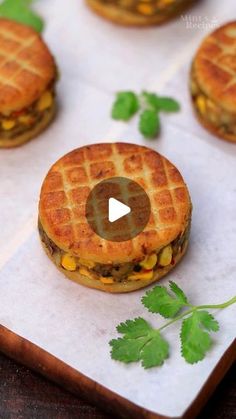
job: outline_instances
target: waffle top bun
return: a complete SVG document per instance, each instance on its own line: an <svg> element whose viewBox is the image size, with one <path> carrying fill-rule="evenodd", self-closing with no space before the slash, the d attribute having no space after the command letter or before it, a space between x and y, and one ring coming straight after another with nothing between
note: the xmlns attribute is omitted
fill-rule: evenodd
<svg viewBox="0 0 236 419"><path fill-rule="evenodd" d="M197 53L193 63L194 72L200 89L212 100L221 105L222 108L230 112L236 112L236 22L230 22L217 29L211 34L204 39Z"/></svg>
<svg viewBox="0 0 236 419"><path fill-rule="evenodd" d="M181 175L175 166L157 152L146 147L125 143L104 143L81 147L71 152L60 159L50 169L42 185L39 206L39 219L46 234L59 248L73 255L100 263L122 263L141 258L145 255L168 244L176 238L186 227L190 216L191 204L188 190ZM138 235L132 239L121 242L114 242L103 239L96 235L89 225L86 218L86 201L92 188L104 179L116 176L126 177L141 185L149 197L151 204L151 213L149 221L144 230Z"/></svg>
<svg viewBox="0 0 236 419"><path fill-rule="evenodd" d="M56 76L56 69L53 57L45 44L39 35L30 27L5 19L0 18L0 113L7 115L14 111L21 110L30 106L33 102L39 98Z"/></svg>

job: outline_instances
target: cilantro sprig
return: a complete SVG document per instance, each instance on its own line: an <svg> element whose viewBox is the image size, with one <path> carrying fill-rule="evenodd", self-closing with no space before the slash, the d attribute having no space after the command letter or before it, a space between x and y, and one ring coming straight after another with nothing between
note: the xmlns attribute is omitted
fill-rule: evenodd
<svg viewBox="0 0 236 419"><path fill-rule="evenodd" d="M31 8L33 0L3 0L0 4L0 17L8 18L32 27L38 32L42 32L44 24L42 18L35 12Z"/></svg>
<svg viewBox="0 0 236 419"><path fill-rule="evenodd" d="M181 354L187 363L193 364L203 360L213 343L210 332L217 332L219 329L219 324L212 314L207 311L207 309L222 309L236 303L236 296L222 304L193 306L189 301L183 290L175 282L169 282L169 291L166 287L160 286L156 286L144 295L141 300L144 306L149 312L159 314L165 318L171 319L162 326L158 328L154 328L144 319L140 317L124 322L117 326L117 331L124 336L110 341L112 359L126 363L135 362L140 362L145 369L157 366L161 366L169 356L169 344L166 339L162 336L162 331L167 327L177 322L182 320L180 334Z"/></svg>
<svg viewBox="0 0 236 419"><path fill-rule="evenodd" d="M161 127L160 118L160 112L176 112L180 110L180 106L177 101L169 97L162 97L157 95L157 94L144 91L139 95L138 95L131 91L123 91L117 93L116 98L113 104L111 114L113 119L125 121L128 121L140 110L139 119L139 130L145 138L155 138L160 132Z"/></svg>

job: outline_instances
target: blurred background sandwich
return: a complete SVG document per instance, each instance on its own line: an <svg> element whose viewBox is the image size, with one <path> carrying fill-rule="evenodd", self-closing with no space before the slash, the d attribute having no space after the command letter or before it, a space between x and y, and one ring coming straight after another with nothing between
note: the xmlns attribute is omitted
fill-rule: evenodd
<svg viewBox="0 0 236 419"><path fill-rule="evenodd" d="M0 19L0 147L13 147L18 146L28 141L37 135L47 127L53 118L55 113L55 84L57 77L57 72L55 63L52 55L39 34L31 28L7 19Z"/></svg>

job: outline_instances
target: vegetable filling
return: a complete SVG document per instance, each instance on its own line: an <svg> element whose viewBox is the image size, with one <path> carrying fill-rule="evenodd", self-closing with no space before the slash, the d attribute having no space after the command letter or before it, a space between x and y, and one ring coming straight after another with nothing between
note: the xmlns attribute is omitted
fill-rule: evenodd
<svg viewBox="0 0 236 419"><path fill-rule="evenodd" d="M70 272L78 271L82 275L86 276L91 279L98 280L105 284L111 284L121 282L144 280L151 280L156 272L176 263L176 257L183 252L187 244L190 228L190 218L187 226L183 232L173 241L168 245L144 257L143 259L125 263L103 264L97 263L77 257L71 255L58 248L52 240L48 237L39 220L39 230L41 238L56 265Z"/></svg>
<svg viewBox="0 0 236 419"><path fill-rule="evenodd" d="M209 123L223 133L226 133L236 135L236 114L225 111L222 107L207 97L207 96L200 88L195 74L194 69L192 69L191 82L191 87L190 85L191 90L192 98L196 108L201 118L205 119L206 122Z"/></svg>
<svg viewBox="0 0 236 419"><path fill-rule="evenodd" d="M164 17L168 12L176 11L176 7L180 6L183 2L183 0L138 0L140 1L132 0L99 0L103 3L109 6L112 5L117 7L139 15L146 16L152 16L159 15L163 12Z"/></svg>
<svg viewBox="0 0 236 419"><path fill-rule="evenodd" d="M55 96L53 88L48 88L34 104L27 108L20 111L14 112L8 116L0 114L0 138L12 139L25 132L32 129L35 125L41 121L45 115L52 107L54 103L54 96Z"/></svg>

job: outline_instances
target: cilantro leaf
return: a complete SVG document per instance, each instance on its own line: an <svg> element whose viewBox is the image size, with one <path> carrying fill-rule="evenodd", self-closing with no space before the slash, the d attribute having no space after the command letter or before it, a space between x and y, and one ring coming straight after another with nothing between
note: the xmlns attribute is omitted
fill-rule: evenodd
<svg viewBox="0 0 236 419"><path fill-rule="evenodd" d="M141 355L141 351L148 339L147 335L146 337L142 337L137 339L130 339L122 338L114 339L110 341L110 346L112 347L111 354L111 358L125 363L136 362L140 361Z"/></svg>
<svg viewBox="0 0 236 419"><path fill-rule="evenodd" d="M139 107L139 102L137 97L136 94L130 91L126 91L122 92L118 92L116 96L116 99L113 105L112 110L112 117L113 119L126 121L128 120L138 111Z"/></svg>
<svg viewBox="0 0 236 419"><path fill-rule="evenodd" d="M187 319L183 320L180 336L181 342L181 353L184 358L188 363L192 364L197 362L201 360L205 357L206 353L210 348L212 344L212 340L209 333L206 331L215 331L219 330L219 326L217 321L215 320L213 316L206 311L194 311Z"/></svg>
<svg viewBox="0 0 236 419"><path fill-rule="evenodd" d="M157 366L161 366L168 357L169 355L169 345L167 341L163 339L163 338L160 333L161 332L155 331L155 335L143 348L141 356L142 361L142 365L145 369Z"/></svg>
<svg viewBox="0 0 236 419"><path fill-rule="evenodd" d="M171 318L175 316L179 312L182 307L186 306L187 301L186 297L183 292L175 283L171 283L170 287L175 294L175 296L172 296L165 287L157 286L150 290L146 292L144 296L141 301L148 310L153 313L158 313L166 318Z"/></svg>
<svg viewBox="0 0 236 419"><path fill-rule="evenodd" d="M171 290L176 296L179 300L180 301L184 302L182 303L188 304L187 296L185 294L182 289L180 289L176 283L172 281L170 281L169 284Z"/></svg>
<svg viewBox="0 0 236 419"><path fill-rule="evenodd" d="M153 138L157 136L157 135L160 131L160 120L158 114L153 110L151 110L147 109L142 112L140 116L139 127L140 132L146 137L149 138Z"/></svg>
<svg viewBox="0 0 236 419"><path fill-rule="evenodd" d="M142 361L142 365L144 368L148 368L162 365L169 354L169 345L162 337L159 331L154 329L142 318L137 318L133 320L129 320L124 323L121 323L117 328L118 332L123 333L124 337L122 338L114 339L110 341L110 346L112 347L111 354L112 359L121 361L125 363Z"/></svg>
<svg viewBox="0 0 236 419"><path fill-rule="evenodd" d="M180 110L180 104L175 100L171 98L167 97L157 97L156 105L160 111L169 112L176 112Z"/></svg>
<svg viewBox="0 0 236 419"><path fill-rule="evenodd" d="M180 106L178 102L174 99L169 97L161 97L154 93L152 93L144 91L141 96L144 100L146 107L150 108L158 112L160 111L169 112L175 112L180 110Z"/></svg>
<svg viewBox="0 0 236 419"><path fill-rule="evenodd" d="M30 26L38 32L42 32L44 24L42 18L36 13L31 10L30 7L32 0L4 0L0 5L0 17L11 19L23 24Z"/></svg>
<svg viewBox="0 0 236 419"><path fill-rule="evenodd" d="M117 326L117 331L120 333L124 334L126 338L136 338L142 336L144 336L148 331L152 330L151 326L142 318L141 319L140 317L133 320L128 320L124 323L121 323L121 324Z"/></svg>
<svg viewBox="0 0 236 419"><path fill-rule="evenodd" d="M146 106L144 106L152 109L153 110L159 111L158 100L158 96L154 93L150 93L146 91L143 91L141 95L141 98L143 98Z"/></svg>
<svg viewBox="0 0 236 419"><path fill-rule="evenodd" d="M219 329L219 324L217 320L213 317L213 315L208 312L204 310L200 310L199 312L198 310L198 317L200 320L202 324L207 330L217 332Z"/></svg>

